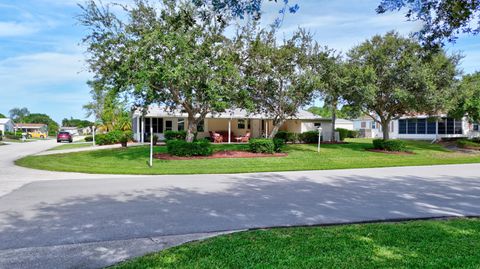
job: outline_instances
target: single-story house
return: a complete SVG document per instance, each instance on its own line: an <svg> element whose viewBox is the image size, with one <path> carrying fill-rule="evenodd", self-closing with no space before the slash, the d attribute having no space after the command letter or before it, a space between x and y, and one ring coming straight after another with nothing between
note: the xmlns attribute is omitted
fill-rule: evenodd
<svg viewBox="0 0 480 269"><path fill-rule="evenodd" d="M349 130L354 130L354 122L350 120L344 119L336 119L335 122L335 128L341 128Z"/></svg>
<svg viewBox="0 0 480 269"><path fill-rule="evenodd" d="M64 132L68 132L69 134L73 136L75 135L79 135L79 128L77 127L61 127L59 131Z"/></svg>
<svg viewBox="0 0 480 269"><path fill-rule="evenodd" d="M16 123L14 127L15 130L20 130L25 133L47 133L48 131L48 127L46 124L28 123Z"/></svg>
<svg viewBox="0 0 480 269"><path fill-rule="evenodd" d="M8 118L0 118L0 130L2 133L3 134L6 132L14 132L14 124L12 120Z"/></svg>
<svg viewBox="0 0 480 269"><path fill-rule="evenodd" d="M434 117L426 115L405 116L392 121L389 127L389 138L398 139L435 140L445 138L474 137L480 136L479 123L470 123L466 117L459 119L450 118L446 114L434 116ZM364 117L354 120L354 126L355 130L360 130L360 137L377 138L383 138L382 126L377 122L368 116L364 116Z"/></svg>
<svg viewBox="0 0 480 269"><path fill-rule="evenodd" d="M226 138L224 142L235 142L234 137L244 135L249 131L252 138L258 138L268 136L273 128L273 122L271 118L261 114L252 114L242 109L232 109L222 113L208 114L203 122L197 126L197 138L204 138L210 137L210 132L214 132L231 133L228 140ZM153 133L158 136L160 140L164 139L164 132L170 130L174 131L185 130L188 125L187 118L187 114L180 111L168 111L158 106L150 106L144 116L141 110L134 111L132 121L132 127L134 134L134 139L140 142L147 141L151 126L153 129ZM280 129L285 131L299 133L318 129L318 127L322 127L322 135L327 141L330 137L331 120L313 114L302 109L296 116L287 120Z"/></svg>

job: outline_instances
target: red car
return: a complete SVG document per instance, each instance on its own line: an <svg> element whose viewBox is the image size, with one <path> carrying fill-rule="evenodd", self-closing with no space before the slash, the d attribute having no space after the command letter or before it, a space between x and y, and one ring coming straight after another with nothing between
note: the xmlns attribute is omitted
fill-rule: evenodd
<svg viewBox="0 0 480 269"><path fill-rule="evenodd" d="M68 141L66 142L72 143L72 135L68 132L59 132L57 135L57 143L63 142L64 141Z"/></svg>

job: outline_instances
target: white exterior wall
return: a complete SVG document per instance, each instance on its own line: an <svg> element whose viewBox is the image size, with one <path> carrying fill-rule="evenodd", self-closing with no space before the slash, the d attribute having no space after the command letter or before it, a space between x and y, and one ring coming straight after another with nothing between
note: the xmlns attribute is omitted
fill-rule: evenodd
<svg viewBox="0 0 480 269"><path fill-rule="evenodd" d="M0 124L0 131L2 131L2 133L9 132L13 132L14 130L14 125L12 121L10 120L5 123Z"/></svg>

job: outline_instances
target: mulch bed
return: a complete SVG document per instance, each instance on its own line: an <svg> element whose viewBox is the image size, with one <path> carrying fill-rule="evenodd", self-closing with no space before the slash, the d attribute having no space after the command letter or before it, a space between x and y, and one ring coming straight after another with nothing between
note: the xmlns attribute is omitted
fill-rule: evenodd
<svg viewBox="0 0 480 269"><path fill-rule="evenodd" d="M184 160L205 159L229 158L248 158L271 157L285 157L289 155L285 153L264 154L266 153L254 153L246 151L219 151L214 153L210 156L198 156L184 157L174 156L166 153L162 153L154 154L154 158L162 160Z"/></svg>
<svg viewBox="0 0 480 269"><path fill-rule="evenodd" d="M366 151L374 152L379 153L389 154L394 155L412 155L416 154L414 152L406 151L389 151L377 149L366 149Z"/></svg>

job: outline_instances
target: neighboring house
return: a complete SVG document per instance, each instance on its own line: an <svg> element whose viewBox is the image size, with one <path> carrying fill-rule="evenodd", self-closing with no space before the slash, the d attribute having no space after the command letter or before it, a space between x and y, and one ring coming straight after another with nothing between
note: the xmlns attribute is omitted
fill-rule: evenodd
<svg viewBox="0 0 480 269"><path fill-rule="evenodd" d="M349 130L354 130L354 122L350 120L342 119L336 119L335 124L335 128L341 128Z"/></svg>
<svg viewBox="0 0 480 269"><path fill-rule="evenodd" d="M382 130L380 125L369 116L366 116L366 115L354 120L353 121L353 129L359 131L359 137L366 138L376 138L383 137L381 130Z"/></svg>
<svg viewBox="0 0 480 269"><path fill-rule="evenodd" d="M14 132L14 124L12 120L8 118L0 118L0 131L4 134L6 132Z"/></svg>
<svg viewBox="0 0 480 269"><path fill-rule="evenodd" d="M270 134L273 127L272 119L260 114L250 114L246 111L241 109L229 110L223 113L208 114L204 121L197 126L198 138L210 137L210 132L223 132L228 133L229 129L234 136L240 136L250 132L252 138L266 137ZM164 139L164 132L170 130L174 131L186 129L188 125L187 118L187 114L180 111L170 112L163 109L157 106L150 106L146 114L142 116L142 112L138 110L133 113L132 126L134 133L134 138L138 141L143 142L147 139L151 126L153 129L153 133L159 137L159 139ZM327 140L330 138L331 120L317 116L307 111L302 110L293 118L287 120L280 130L297 133L301 133L312 130L316 130L321 126L323 130L321 135ZM232 138L230 142L235 142Z"/></svg>
<svg viewBox="0 0 480 269"><path fill-rule="evenodd" d="M92 134L92 127L88 126L89 127L80 128L79 130L79 134L84 135L88 135Z"/></svg>
<svg viewBox="0 0 480 269"><path fill-rule="evenodd" d="M20 130L24 133L41 133L45 134L48 133L48 127L46 124L26 123L16 123L14 127L15 130Z"/></svg>
<svg viewBox="0 0 480 269"><path fill-rule="evenodd" d="M389 138L398 139L434 140L444 138L473 137L480 136L479 126L478 123L472 124L468 122L466 118L458 119L451 118L446 115L440 115L433 117L426 115L417 115L413 116L406 116L392 121L389 127ZM354 120L354 126L355 130L360 130L360 137L377 138L383 138L382 125L367 116Z"/></svg>
<svg viewBox="0 0 480 269"><path fill-rule="evenodd" d="M77 127L61 127L60 130L62 132L67 132L71 135L73 136L78 135L79 135L79 128Z"/></svg>

